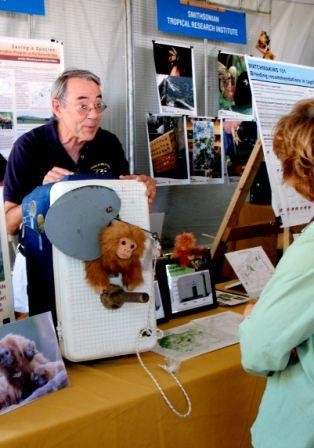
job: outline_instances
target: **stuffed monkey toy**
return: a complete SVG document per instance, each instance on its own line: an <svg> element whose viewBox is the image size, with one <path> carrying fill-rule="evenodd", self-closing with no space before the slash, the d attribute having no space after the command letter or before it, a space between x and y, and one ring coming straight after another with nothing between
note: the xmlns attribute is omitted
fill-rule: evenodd
<svg viewBox="0 0 314 448"><path fill-rule="evenodd" d="M173 253L171 258L175 258L180 266L187 267L195 267L195 259L200 258L208 252L208 249L204 247L196 247L196 239L193 233L188 232L184 232L184 233L177 235L175 239L174 248Z"/></svg>
<svg viewBox="0 0 314 448"><path fill-rule="evenodd" d="M109 274L122 274L122 281L124 286L130 291L143 283L142 267L140 259L144 253L146 236L143 230L138 227L115 219L108 227L101 229L99 237L100 249L101 256L97 259L89 261L85 261L85 266L86 278L89 284L99 293L109 291L112 286L109 279Z"/></svg>

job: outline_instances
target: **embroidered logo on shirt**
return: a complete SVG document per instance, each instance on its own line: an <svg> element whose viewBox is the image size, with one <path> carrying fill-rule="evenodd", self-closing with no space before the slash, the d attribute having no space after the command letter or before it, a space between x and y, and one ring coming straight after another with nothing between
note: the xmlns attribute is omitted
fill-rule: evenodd
<svg viewBox="0 0 314 448"><path fill-rule="evenodd" d="M111 172L111 168L110 164L109 164L105 162L101 162L101 163L96 164L90 167L90 171L91 171L98 174L102 174L109 173Z"/></svg>

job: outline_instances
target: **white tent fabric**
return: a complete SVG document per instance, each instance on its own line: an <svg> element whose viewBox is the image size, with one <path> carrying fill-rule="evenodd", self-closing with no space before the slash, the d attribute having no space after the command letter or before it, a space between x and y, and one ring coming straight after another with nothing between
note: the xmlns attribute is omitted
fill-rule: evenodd
<svg viewBox="0 0 314 448"><path fill-rule="evenodd" d="M127 142L126 123L126 88L127 84L126 75L126 46L125 1L101 0L91 0L87 2L83 0L45 0L46 16L31 16L24 14L11 14L0 11L0 36L9 36L23 38L46 39L54 39L64 43L64 52L65 68L74 67L92 70L102 78L104 99L108 107L104 116L104 126L118 135L125 147Z"/></svg>
<svg viewBox="0 0 314 448"><path fill-rule="evenodd" d="M271 25L271 46L272 50L281 61L312 66L314 65L314 53L313 49L314 33L314 2L307 4L299 3L295 0L291 2L283 1L273 0L272 6Z"/></svg>

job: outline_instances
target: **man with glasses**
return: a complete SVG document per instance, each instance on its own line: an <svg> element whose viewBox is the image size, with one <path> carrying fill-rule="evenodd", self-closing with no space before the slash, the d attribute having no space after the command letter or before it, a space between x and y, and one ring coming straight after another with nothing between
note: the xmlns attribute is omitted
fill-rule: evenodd
<svg viewBox="0 0 314 448"><path fill-rule="evenodd" d="M18 232L22 219L22 205L23 198L33 191L37 186L61 180L64 176L76 173L104 173L116 179L136 179L146 184L148 200L151 205L156 193L155 181L151 177L144 175L130 175L128 163L125 157L121 144L115 135L105 130L100 127L101 117L106 107L103 101L100 86L100 79L94 74L85 70L68 70L61 74L52 86L51 97L51 103L53 118L46 124L36 128L24 134L15 142L8 161L4 182L4 205L6 217L7 230L9 234L14 235ZM30 315L36 314L51 310L55 319L54 289L51 250L49 246L41 256L26 256L26 262L28 285L28 302Z"/></svg>
<svg viewBox="0 0 314 448"><path fill-rule="evenodd" d="M156 193L155 182L151 177L144 175L129 175L129 168L121 144L115 135L105 130L100 128L102 114L106 108L102 98L99 77L87 70L67 70L60 75L53 85L51 93L51 104L54 117L48 123L22 135L15 143L9 158L5 178L4 197L7 228L9 234L16 234L22 221L21 205L23 198L37 186L51 182L57 182L66 175L77 173L107 173L114 178L137 179L144 182L147 187L148 200L151 205Z"/></svg>

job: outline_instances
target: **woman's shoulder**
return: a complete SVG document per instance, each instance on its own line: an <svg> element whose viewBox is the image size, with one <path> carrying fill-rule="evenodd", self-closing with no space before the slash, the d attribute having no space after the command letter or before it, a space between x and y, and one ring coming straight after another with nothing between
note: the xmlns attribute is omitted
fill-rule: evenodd
<svg viewBox="0 0 314 448"><path fill-rule="evenodd" d="M295 236L295 240L293 242L286 251L279 262L276 269L279 272L287 270L289 272L293 267L293 272L295 273L299 272L303 274L308 270L313 268L313 264L312 260L314 251L314 222L308 225L300 234Z"/></svg>

